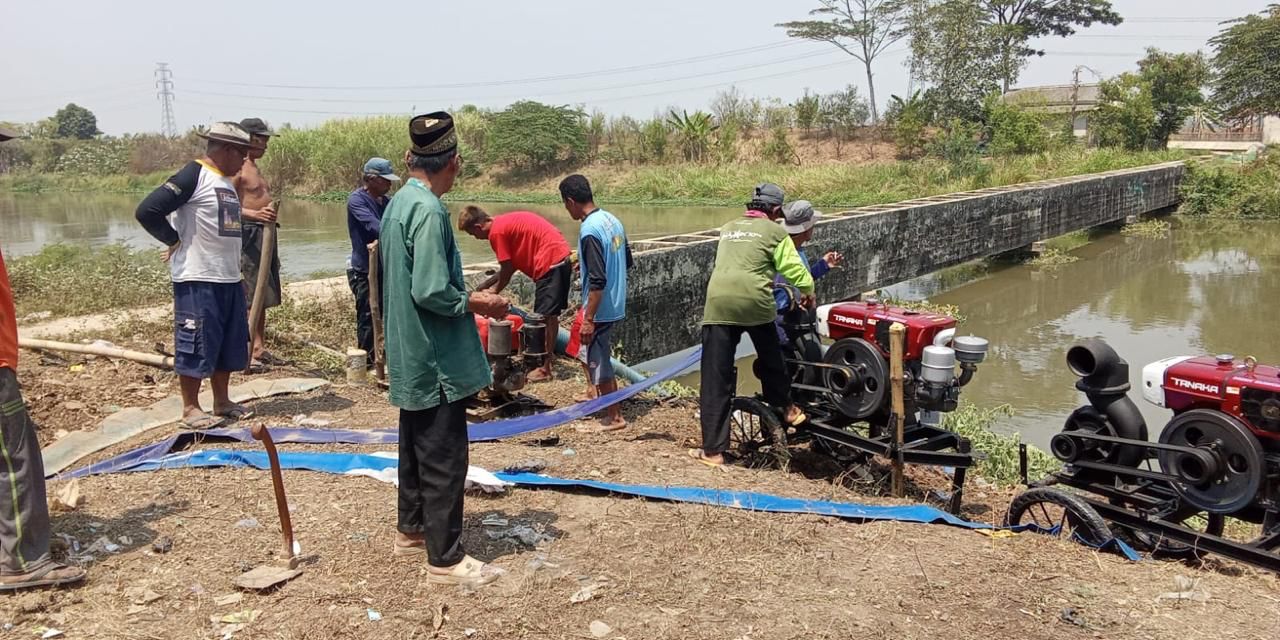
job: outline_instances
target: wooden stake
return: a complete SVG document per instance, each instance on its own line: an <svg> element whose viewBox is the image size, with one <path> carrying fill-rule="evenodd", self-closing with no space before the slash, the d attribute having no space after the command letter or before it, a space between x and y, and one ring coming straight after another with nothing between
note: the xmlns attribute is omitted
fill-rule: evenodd
<svg viewBox="0 0 1280 640"><path fill-rule="evenodd" d="M263 244L261 250L259 268L255 285L253 301L249 316L250 340L250 357L245 370L246 374L250 373L252 368L252 345L258 339L262 337L258 335L258 326L262 315L265 311L263 295L275 255L274 250L277 232L276 223L264 223L263 238ZM277 201L272 203L278 215L280 203Z"/></svg>
<svg viewBox="0 0 1280 640"><path fill-rule="evenodd" d="M382 321L379 270L380 261L378 240L369 245L369 272L368 276L369 284L369 303L373 325L373 354L375 366L375 376L378 381L384 381L386 377L383 353L383 326Z"/></svg>
<svg viewBox="0 0 1280 640"><path fill-rule="evenodd" d="M890 326L890 348L891 352L890 367L892 412L894 419L894 444L892 460L892 496L901 498L904 494L904 466L900 449L904 443L905 402L904 395L904 342L906 326L896 322Z"/></svg>
<svg viewBox="0 0 1280 640"><path fill-rule="evenodd" d="M40 339L20 337L18 346L29 349L76 353L128 360L166 369L172 369L174 365L173 357L93 344L88 345L53 341Z"/></svg>

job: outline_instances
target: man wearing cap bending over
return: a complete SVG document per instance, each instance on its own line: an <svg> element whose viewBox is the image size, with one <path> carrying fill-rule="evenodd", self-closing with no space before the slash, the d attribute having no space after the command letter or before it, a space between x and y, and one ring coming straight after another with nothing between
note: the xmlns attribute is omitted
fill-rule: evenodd
<svg viewBox="0 0 1280 640"><path fill-rule="evenodd" d="M473 313L504 319L509 305L500 295L486 292L467 293L463 277L462 264L448 212L440 198L452 188L462 166L452 117L444 111L413 117L409 124L410 149L405 155L409 179L390 201L381 224L380 239L386 308L385 335L391 403L400 408L399 429L398 531L393 548L395 555L427 557L429 582L478 586L494 581L502 571L466 555L462 545L463 493L468 466L467 399L491 383L490 368L478 334Z"/></svg>
<svg viewBox="0 0 1280 640"><path fill-rule="evenodd" d="M761 381L766 403L783 414L784 423L791 425L801 424L807 417L789 398L789 381L774 322L776 312L772 289L774 277L780 273L803 293L805 306L813 306L814 281L801 260L789 235L776 221L782 214L784 194L778 185L766 183L757 186L744 216L721 226L714 268L708 286L702 326L700 413L703 443L701 449L691 449L688 454L707 465L722 465L725 461L723 453L729 446L729 420L732 394L735 387L734 360L737 346L744 332L749 335L757 353L756 372Z"/></svg>
<svg viewBox="0 0 1280 640"><path fill-rule="evenodd" d="M242 169L252 144L250 135L234 122L215 122L200 136L207 140L205 157L188 164L143 200L136 212L137 221L154 237L166 245L174 293L175 325L175 371L179 375L183 407L182 426L191 429L207 429L221 425L225 418L238 419L252 415L246 408L231 401L227 393L231 371L244 371L249 359L246 297L241 282L240 263L242 235L241 206L231 179ZM213 397L213 415L204 412L199 403L199 391L204 378L210 378Z"/></svg>
<svg viewBox="0 0 1280 640"><path fill-rule="evenodd" d="M459 229L480 240L488 240L500 265L499 271L478 286L477 290L487 290L500 294L516 271L523 273L535 282L533 312L544 319L547 327L545 348L547 354L543 364L528 375L529 382L539 382L551 379L560 314L567 308L572 279L569 247L564 237L551 222L531 211L513 211L493 217L478 207L466 206L458 222Z"/></svg>
<svg viewBox="0 0 1280 640"><path fill-rule="evenodd" d="M363 169L362 185L350 194L347 203L347 225L352 248L348 263L347 273L349 286L355 299L357 336L359 348L366 352L369 366L374 364L373 322L370 301L369 269L380 265L370 265L370 247L377 243L383 215L389 201L387 195L393 183L402 180L393 172L390 161L375 156L366 162Z"/></svg>
<svg viewBox="0 0 1280 640"><path fill-rule="evenodd" d="M782 224L785 231L789 234L801 261L815 281L823 277L833 269L839 267L843 260L842 254L834 251L827 252L819 261L811 262L802 248L805 243L812 238L814 226L821 216L821 212L814 210L810 202L798 199L784 206ZM777 311L777 332L782 345L787 344L790 338L782 327L782 315L801 301L793 300L788 288L774 287L775 304ZM780 272L775 278L775 284L792 284ZM820 349L816 354L820 359L821 354ZM818 343L808 343L816 347ZM810 359L815 355L810 353Z"/></svg>
<svg viewBox="0 0 1280 640"><path fill-rule="evenodd" d="M16 372L19 354L16 313L12 291L2 255L0 255L0 440L4 453L0 461L0 527L0 592L77 583L86 577L85 569L54 562L50 554L51 525L48 511L44 468L39 441L19 388ZM0 127L0 142L17 137L19 133Z"/></svg>
<svg viewBox="0 0 1280 640"><path fill-rule="evenodd" d="M258 118L246 118L240 122L240 127L251 135L252 146L241 170L232 180L241 201L243 222L242 237L241 269L248 307L252 309L261 263L265 224L275 224L277 220L269 187L258 168L257 162L266 152L270 137L274 135L264 121ZM265 348L265 334L266 310L281 303L280 261L275 236L273 236L272 257L263 293L263 312L255 327L251 327L251 366L253 371L263 371L272 358Z"/></svg>

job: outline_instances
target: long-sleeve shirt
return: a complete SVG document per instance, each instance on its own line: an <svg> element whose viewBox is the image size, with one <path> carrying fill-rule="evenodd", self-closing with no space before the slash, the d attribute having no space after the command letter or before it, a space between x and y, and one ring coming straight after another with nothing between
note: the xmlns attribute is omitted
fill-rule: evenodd
<svg viewBox="0 0 1280 640"><path fill-rule="evenodd" d="M136 219L153 237L170 247L180 242L170 261L171 281L176 282L192 282L236 283L241 281L240 261L242 240L241 206L232 182L210 162L199 160L190 162L144 199L135 213Z"/></svg>
<svg viewBox="0 0 1280 640"><path fill-rule="evenodd" d="M798 253L791 238L781 226L756 212L749 212L746 216L732 221L721 227L714 269L710 279L704 311L703 324L754 326L772 323L776 314L772 283L776 274L781 274L803 293L812 293L814 289L813 278Z"/></svg>
<svg viewBox="0 0 1280 640"><path fill-rule="evenodd" d="M350 194L347 203L347 225L352 247L349 268L360 273L368 273L369 261L368 245L379 238L381 223L388 201L387 197L375 198L362 186Z"/></svg>
<svg viewBox="0 0 1280 640"><path fill-rule="evenodd" d="M405 410L423 410L469 397L492 383L490 369L480 342L473 314L467 310L469 296L463 279L462 262L446 207L423 182L412 178L392 197L382 220L380 238L385 304L385 341L390 384L390 402Z"/></svg>
<svg viewBox="0 0 1280 640"><path fill-rule="evenodd" d="M816 262L810 262L807 256L803 251L797 250L798 255L814 280L820 279L830 272L831 268L825 260L821 259ZM788 291L782 288L773 288L776 310L781 313L790 307L791 297ZM778 284L790 284L782 274L778 274L773 281Z"/></svg>

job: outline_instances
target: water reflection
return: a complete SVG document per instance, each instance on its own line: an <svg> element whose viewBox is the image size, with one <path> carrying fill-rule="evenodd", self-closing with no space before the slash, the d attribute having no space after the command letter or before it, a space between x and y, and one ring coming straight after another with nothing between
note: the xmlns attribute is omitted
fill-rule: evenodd
<svg viewBox="0 0 1280 640"><path fill-rule="evenodd" d="M29 254L52 242L70 242L94 246L119 241L141 248L158 246L134 220L133 213L142 195L62 193L50 194L0 193L0 247L8 257ZM345 204L296 200L286 200L281 208L281 229L280 234L282 267L288 279L302 279L316 272L342 270L350 248L345 219ZM738 209L718 207L672 207L619 206L608 208L623 221L631 238L635 239L707 229L719 226L739 213ZM476 204L493 214L522 209L535 211L552 221L571 241L576 238L578 227L561 206L553 204ZM491 261L492 254L487 244L460 233L457 239L465 262ZM449 202L451 209L458 210L469 202Z"/></svg>

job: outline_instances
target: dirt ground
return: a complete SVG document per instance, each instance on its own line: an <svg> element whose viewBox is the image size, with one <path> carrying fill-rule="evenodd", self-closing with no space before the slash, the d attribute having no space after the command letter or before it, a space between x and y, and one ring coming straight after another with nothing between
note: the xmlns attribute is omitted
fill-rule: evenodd
<svg viewBox="0 0 1280 640"><path fill-rule="evenodd" d="M758 640L800 638L1258 638L1280 638L1280 577L1232 563L1212 560L1200 566L1161 561L1134 562L1035 533L995 538L952 527L881 523L859 524L815 516L780 515L624 498L591 492L514 489L501 495L468 497L465 545L471 554L506 568L508 576L476 592L426 584L424 561L392 558L395 488L372 479L295 471L284 474L297 536L307 561L304 575L269 593L238 593L231 580L250 567L270 561L281 545L269 474L260 471L215 469L96 476L79 481L86 501L78 510L53 516L60 556L70 553L89 568L89 581L82 587L0 596L0 637L38 637L51 627L71 638L566 638ZM542 458L553 475L627 482L747 489L791 496L884 504L877 487L841 481L837 469L801 458L795 471L706 468L682 455L698 436L694 404L642 397L623 407L631 426L618 434L582 433L571 425L505 442L472 445L472 463L491 469ZM19 378L45 445L64 430L90 429L115 407L142 406L177 390L172 375L139 365L73 357L63 361L24 351ZM252 405L264 424L287 424L300 413L347 429L394 426L396 412L374 388L339 385L309 394L265 399ZM1013 492L975 482L967 495L966 517L998 522ZM557 380L528 389L548 402L564 406L581 384L571 367L560 367ZM499 535L505 528L481 523L496 518L530 526L545 538L536 547ZM78 466L166 437L174 430L167 426L81 461ZM915 501L944 486L930 472L912 472ZM1187 577L1204 602L1160 599ZM374 447L284 445L286 450L378 450ZM113 553L93 544L103 537L118 547ZM266 375L300 375L286 366ZM51 496L66 483L54 480Z"/></svg>

